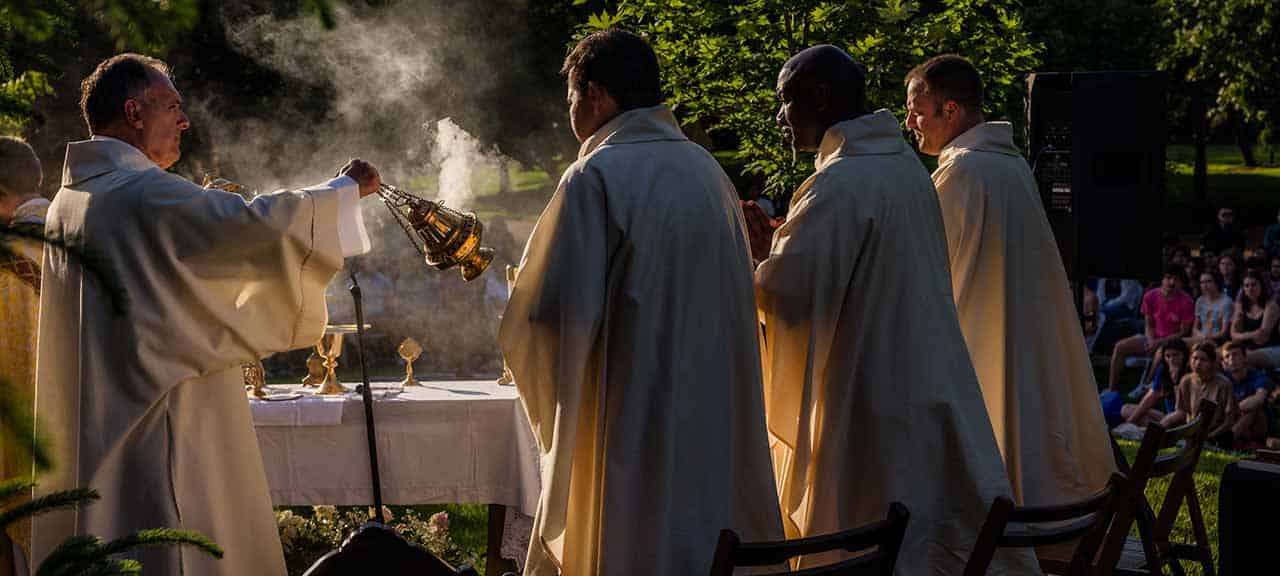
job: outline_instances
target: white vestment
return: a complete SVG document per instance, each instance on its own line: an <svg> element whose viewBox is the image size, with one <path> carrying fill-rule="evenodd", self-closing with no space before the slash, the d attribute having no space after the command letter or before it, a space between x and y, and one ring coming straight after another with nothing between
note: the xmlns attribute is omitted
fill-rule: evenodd
<svg viewBox="0 0 1280 576"><path fill-rule="evenodd" d="M36 384L37 423L50 436L56 457L55 470L41 478L37 495L77 487L94 488L103 498L80 509L39 516L33 524L33 560L38 563L72 534L92 534L109 540L139 529L166 527L196 530L216 541L226 551L223 560L173 546L136 553L146 575L279 575L286 571L243 382L242 365L275 352L312 345L320 338L327 318L323 290L346 256L366 250L355 184L348 176L302 191L265 195L248 204L238 195L203 188L157 167L137 149L119 140L96 138L68 144L62 187L50 207L45 235L69 248L45 247ZM339 237L340 218L354 219L361 239L355 246Z"/></svg>
<svg viewBox="0 0 1280 576"><path fill-rule="evenodd" d="M1051 505L1082 499L1104 487L1115 466L1098 397L1098 390L1066 274L1031 171L1013 142L1011 125L1006 122L981 123L952 140L942 151L933 178L940 200L949 249L953 291L961 325L1016 499L1020 504Z"/></svg>
<svg viewBox="0 0 1280 576"><path fill-rule="evenodd" d="M750 256L737 193L711 154L684 137L666 106L625 111L599 129L582 147L578 160L568 168L530 238L498 336L542 451L542 486L525 576L704 574L709 570L720 528L734 528L746 541L782 537L764 422L757 326L753 305Z"/></svg>
<svg viewBox="0 0 1280 576"><path fill-rule="evenodd" d="M883 110L830 126L823 138L816 160L817 171L795 191L787 221L776 231L770 255L756 271L757 299L765 325L764 351L766 402L787 537L812 536L853 528L884 518L893 500L907 505L911 516L895 572L900 575L960 574L994 497L1011 493L952 303L944 232L936 193L922 164L903 139L900 125L889 111ZM1038 574L1031 552L1000 552L993 562L990 574ZM835 558L806 558L802 565L820 564Z"/></svg>

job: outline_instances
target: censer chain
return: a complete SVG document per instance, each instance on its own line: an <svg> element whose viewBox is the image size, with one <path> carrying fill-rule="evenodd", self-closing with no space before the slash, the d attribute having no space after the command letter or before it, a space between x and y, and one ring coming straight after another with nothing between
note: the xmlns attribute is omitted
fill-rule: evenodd
<svg viewBox="0 0 1280 576"><path fill-rule="evenodd" d="M385 184L380 187L377 193L397 223L403 230L413 246L422 257L426 256L425 250L416 232L413 228L406 215L400 210L399 206L404 206L411 209L407 200L401 197L406 195L398 189Z"/></svg>

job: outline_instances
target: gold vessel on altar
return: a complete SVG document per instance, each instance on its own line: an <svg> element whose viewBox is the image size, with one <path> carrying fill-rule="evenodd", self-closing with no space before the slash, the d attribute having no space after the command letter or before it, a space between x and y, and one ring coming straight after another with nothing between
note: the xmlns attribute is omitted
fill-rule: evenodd
<svg viewBox="0 0 1280 576"><path fill-rule="evenodd" d="M383 184L377 192L420 253L425 257L426 263L442 271L459 265L464 280L471 281L484 272L494 258L494 250L480 245L484 227L475 214L456 211L447 207L441 202L427 200L387 184Z"/></svg>

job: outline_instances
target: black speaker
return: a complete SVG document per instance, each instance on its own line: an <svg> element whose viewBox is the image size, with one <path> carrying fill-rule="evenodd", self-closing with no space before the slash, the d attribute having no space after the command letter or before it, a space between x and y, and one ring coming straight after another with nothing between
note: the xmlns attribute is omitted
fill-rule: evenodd
<svg viewBox="0 0 1280 576"><path fill-rule="evenodd" d="M1166 127L1165 74L1155 71L1121 72L1036 73L1029 75L1026 105L1028 153L1048 218L1052 227L1069 277L1079 283L1091 276L1154 279L1161 277L1161 249Z"/></svg>
<svg viewBox="0 0 1280 576"><path fill-rule="evenodd" d="M1221 477L1218 514L1219 570L1223 576L1275 573L1274 526L1280 514L1280 465L1256 461L1242 461L1227 465Z"/></svg>

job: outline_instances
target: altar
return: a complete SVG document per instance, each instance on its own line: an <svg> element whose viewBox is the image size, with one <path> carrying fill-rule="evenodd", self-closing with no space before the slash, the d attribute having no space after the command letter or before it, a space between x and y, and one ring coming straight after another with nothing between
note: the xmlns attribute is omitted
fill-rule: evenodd
<svg viewBox="0 0 1280 576"><path fill-rule="evenodd" d="M421 386L402 388L395 382L373 382L374 408L383 500L388 505L471 503L507 506L533 517L539 493L539 455L536 442L514 386L501 386L489 381L423 381ZM278 506L317 505L373 505L363 405L358 393L324 396L306 392L301 398L279 401L249 399L273 505ZM501 511L491 507L490 534L501 539ZM302 392L301 386L271 386L273 392ZM348 390L355 390L356 383L343 383Z"/></svg>

